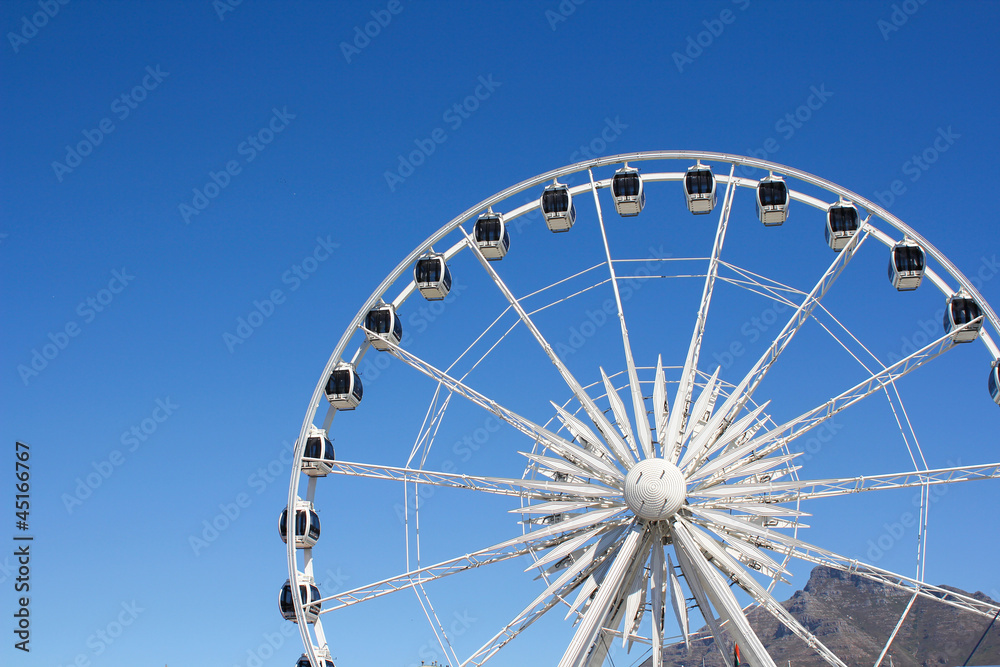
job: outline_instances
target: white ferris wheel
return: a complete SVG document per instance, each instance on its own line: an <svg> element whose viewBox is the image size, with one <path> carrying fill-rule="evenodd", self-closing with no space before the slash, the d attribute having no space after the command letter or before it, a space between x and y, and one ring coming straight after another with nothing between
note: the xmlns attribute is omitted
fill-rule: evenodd
<svg viewBox="0 0 1000 667"><path fill-rule="evenodd" d="M305 648L299 667L331 667L339 646L386 641L394 622L374 628L368 638L337 631L340 615L376 604L381 615L403 597L427 619L441 663L478 666L504 654L539 626L560 667L599 667L614 646L639 647L660 667L667 644L695 641L703 624L728 665L734 645L753 667L775 665L746 618L751 608L764 609L832 666L846 663L779 604L774 593L796 563L831 567L912 594L896 630L921 596L991 619L997 606L923 581L930 502L937 487L1000 478L1000 463L935 466L934 444L922 444L902 397L919 393L925 367L955 368L960 382L977 385L988 372L989 399L1000 404L1000 320L972 282L924 237L882 207L830 181L772 162L729 154L688 151L650 151L590 160L538 175L486 198L442 226L402 260L371 294L340 337L315 386L296 445L281 534L286 543L289 579L279 596L282 616L298 624ZM906 487L918 494L915 571L899 574L831 544L814 544L804 520L823 499L849 496L862 507ZM815 476L800 445L811 435L854 417L877 439L888 422L897 431L886 456L840 475ZM463 585L517 607L494 627L459 638L432 602L436 587ZM337 506L324 519L325 540L320 540L319 499L338 505L367 491L396 503L396 516L371 521L401 527L396 531L341 526ZM399 566L349 590L323 591L318 584L323 559L349 553L377 568ZM895 333L880 334L870 298L927 316L944 312L933 333L925 325L894 355ZM976 340L986 348L970 361L982 372L970 378L964 364L947 364ZM758 251L766 234L772 258ZM496 567L503 575L475 579Z"/></svg>

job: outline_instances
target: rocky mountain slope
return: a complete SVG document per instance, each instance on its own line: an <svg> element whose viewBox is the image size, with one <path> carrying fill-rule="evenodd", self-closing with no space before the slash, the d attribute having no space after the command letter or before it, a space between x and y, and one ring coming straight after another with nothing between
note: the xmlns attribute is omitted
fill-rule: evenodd
<svg viewBox="0 0 1000 667"><path fill-rule="evenodd" d="M909 600L910 595L903 591L881 585L860 577L824 567L816 567L805 587L782 604L799 621L848 665L869 666L873 665ZM989 619L962 611L950 606L921 598L917 601L897 636L890 651L894 667L950 667L962 665L989 623ZM778 666L790 663L794 667L825 667L826 663L807 648L803 642L763 610L755 609L750 615L750 622ZM663 665L697 667L703 663L708 667L723 667L723 661L711 638L693 642L689 652L681 642L665 650ZM997 620L969 665L1000 665L1000 620ZM977 599L990 600L985 594L970 594ZM958 589L949 589L969 595Z"/></svg>

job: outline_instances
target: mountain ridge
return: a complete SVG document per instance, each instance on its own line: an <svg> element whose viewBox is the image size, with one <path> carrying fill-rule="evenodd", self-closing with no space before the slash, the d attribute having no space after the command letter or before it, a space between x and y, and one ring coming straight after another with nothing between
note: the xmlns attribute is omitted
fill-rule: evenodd
<svg viewBox="0 0 1000 667"><path fill-rule="evenodd" d="M848 665L870 666L874 664L913 594L824 566L814 568L806 585L781 604L808 630ZM990 619L921 597L917 599L896 637L890 651L894 667L951 667L962 665L990 623ZM809 649L800 639L763 609L754 607L748 614L748 619L777 665L790 663L795 667L826 667L827 663ZM692 641L689 652L682 642L664 648L664 667L700 666L703 659L705 667L725 667L712 637ZM968 665L1000 665L1000 620L993 626ZM969 593L954 587L942 585L944 589L995 604L993 600L981 592ZM642 667L650 667L650 659L643 662ZM731 655L731 647L725 653Z"/></svg>

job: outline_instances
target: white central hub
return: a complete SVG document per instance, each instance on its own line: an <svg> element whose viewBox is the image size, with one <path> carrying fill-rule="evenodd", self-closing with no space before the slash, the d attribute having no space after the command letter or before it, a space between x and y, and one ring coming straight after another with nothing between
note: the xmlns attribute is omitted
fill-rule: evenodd
<svg viewBox="0 0 1000 667"><path fill-rule="evenodd" d="M686 485L683 475L677 466L659 458L653 458L641 461L629 470L625 481L624 496L627 506L639 517L649 520L664 520L674 515L684 502L686 494Z"/></svg>

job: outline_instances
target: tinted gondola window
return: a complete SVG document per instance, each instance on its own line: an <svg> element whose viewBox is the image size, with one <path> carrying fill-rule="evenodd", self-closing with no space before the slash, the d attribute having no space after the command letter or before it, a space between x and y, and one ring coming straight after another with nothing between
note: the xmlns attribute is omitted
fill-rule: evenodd
<svg viewBox="0 0 1000 667"><path fill-rule="evenodd" d="M974 300L970 299L955 299L952 303L952 312L954 321L958 325L962 325L971 322L980 317L980 309Z"/></svg>
<svg viewBox="0 0 1000 667"><path fill-rule="evenodd" d="M714 180L710 171L704 170L699 170L686 173L686 184L688 192L692 194L710 194L712 190Z"/></svg>
<svg viewBox="0 0 1000 667"><path fill-rule="evenodd" d="M543 211L546 213L562 213L567 211L569 206L569 197L568 190L562 189L558 190L547 191L543 193Z"/></svg>
<svg viewBox="0 0 1000 667"><path fill-rule="evenodd" d="M858 215L856 209L846 206L844 207L835 207L830 210L830 223L831 227L834 232L848 232L855 231L858 226Z"/></svg>
<svg viewBox="0 0 1000 667"><path fill-rule="evenodd" d="M309 531L309 536L314 539L318 539L321 531L320 526L320 522L316 513L310 510L309 515L310 520Z"/></svg>
<svg viewBox="0 0 1000 667"><path fill-rule="evenodd" d="M502 226L500 220L496 218L485 218L477 221L476 226L476 239L479 241L492 242L496 242L501 239L502 231Z"/></svg>
<svg viewBox="0 0 1000 667"><path fill-rule="evenodd" d="M316 436L309 436L307 440L303 457L319 459L324 457L323 438Z"/></svg>
<svg viewBox="0 0 1000 667"><path fill-rule="evenodd" d="M924 254L921 248L914 246L903 246L895 249L894 256L897 270L903 272L922 271L924 267Z"/></svg>
<svg viewBox="0 0 1000 667"><path fill-rule="evenodd" d="M346 370L335 370L331 375L327 385L326 392L329 394L342 395L350 393L350 379L351 381L350 371Z"/></svg>
<svg viewBox="0 0 1000 667"><path fill-rule="evenodd" d="M425 258L418 261L417 268L417 281L421 283L434 283L439 281L441 276L441 266L443 262L438 258Z"/></svg>
<svg viewBox="0 0 1000 667"><path fill-rule="evenodd" d="M784 182L765 182L760 184L758 191L759 200L762 206L782 206L786 204L787 200L787 191Z"/></svg>
<svg viewBox="0 0 1000 667"><path fill-rule="evenodd" d="M616 197L624 196L629 197L638 196L639 192L639 186L640 180L638 174L622 174L614 176L613 181L613 190Z"/></svg>
<svg viewBox="0 0 1000 667"><path fill-rule="evenodd" d="M1000 375L1000 366L993 368L990 373L988 385L990 394L996 402L1000 403L1000 378L997 377Z"/></svg>
<svg viewBox="0 0 1000 667"><path fill-rule="evenodd" d="M365 328L376 333L383 334L388 333L392 324L392 315L388 310L382 309L370 311L366 317Z"/></svg>

